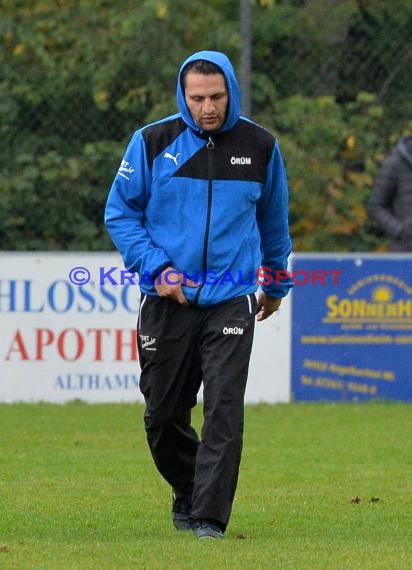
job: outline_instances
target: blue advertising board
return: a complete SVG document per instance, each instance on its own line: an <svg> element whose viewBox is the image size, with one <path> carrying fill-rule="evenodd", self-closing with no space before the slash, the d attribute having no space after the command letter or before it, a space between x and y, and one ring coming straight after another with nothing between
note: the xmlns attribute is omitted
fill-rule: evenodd
<svg viewBox="0 0 412 570"><path fill-rule="evenodd" d="M291 271L295 285L292 295L292 399L296 401L325 400L359 400L380 399L412 402L412 254L296 254L293 259Z"/></svg>

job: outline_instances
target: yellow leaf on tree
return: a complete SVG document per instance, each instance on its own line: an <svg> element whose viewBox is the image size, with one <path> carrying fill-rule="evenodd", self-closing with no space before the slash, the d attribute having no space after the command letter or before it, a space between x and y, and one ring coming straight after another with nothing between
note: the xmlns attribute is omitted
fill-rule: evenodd
<svg viewBox="0 0 412 570"><path fill-rule="evenodd" d="M157 5L156 16L159 19L165 19L168 13L168 5L163 2L162 2Z"/></svg>
<svg viewBox="0 0 412 570"><path fill-rule="evenodd" d="M93 98L96 105L100 110L105 110L108 108L110 93L106 90L99 90L101 91L97 91L93 94Z"/></svg>
<svg viewBox="0 0 412 570"><path fill-rule="evenodd" d="M13 50L13 55L16 56L20 56L23 52L24 54L25 49L25 45L21 43L18 44L17 43Z"/></svg>
<svg viewBox="0 0 412 570"><path fill-rule="evenodd" d="M346 144L348 149L354 149L357 144L357 140L355 136L352 134L348 136L346 140Z"/></svg>

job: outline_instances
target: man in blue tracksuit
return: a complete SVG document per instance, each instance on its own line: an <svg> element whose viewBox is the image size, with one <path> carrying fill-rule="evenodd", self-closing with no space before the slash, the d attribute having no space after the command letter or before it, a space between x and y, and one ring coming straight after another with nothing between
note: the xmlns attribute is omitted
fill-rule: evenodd
<svg viewBox="0 0 412 570"><path fill-rule="evenodd" d="M172 518L177 530L192 529L198 538L223 538L230 516L237 482L242 449L244 398L255 320L261 321L275 312L292 285L285 272L291 247L288 223L288 191L286 174L277 140L268 131L240 115L240 91L232 65L225 54L204 50L189 57L180 68L177 89L178 113L136 131L131 140L112 186L106 206L106 226L128 269L139 274L141 300L138 321L138 345L141 368L140 388L146 400L145 424L149 446L156 466L173 490ZM191 425L191 413L203 381L204 422L200 439ZM255 293L260 283L262 290L256 300Z"/></svg>

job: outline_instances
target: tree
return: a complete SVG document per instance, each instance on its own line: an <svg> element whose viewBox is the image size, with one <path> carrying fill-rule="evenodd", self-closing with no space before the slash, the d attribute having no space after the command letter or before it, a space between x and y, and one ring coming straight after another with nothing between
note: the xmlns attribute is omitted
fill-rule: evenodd
<svg viewBox="0 0 412 570"><path fill-rule="evenodd" d="M177 68L190 53L207 48L226 52L240 72L240 51L239 0L204 0L192 3L182 0L2 0L0 4L0 174L0 241L2 249L66 249L105 250L113 247L104 229L102 217L107 193L125 146L134 129L176 110L175 95ZM389 12L383 0L341 0L251 0L253 23L252 96L253 118L278 134L288 163L292 193L291 214L295 249L373 249L382 243L368 231L364 205L379 160L390 145L391 137L405 127L411 115L410 48L411 0L396 0ZM366 34L367 40L361 42L359 32Z"/></svg>

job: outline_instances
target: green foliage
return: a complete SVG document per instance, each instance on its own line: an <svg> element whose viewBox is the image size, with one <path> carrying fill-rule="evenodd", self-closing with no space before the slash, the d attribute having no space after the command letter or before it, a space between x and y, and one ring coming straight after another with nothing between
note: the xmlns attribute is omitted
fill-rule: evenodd
<svg viewBox="0 0 412 570"><path fill-rule="evenodd" d="M353 13L348 23L345 50L340 50L339 61L339 75L336 93L338 101L354 100L359 91L366 90L374 92L381 103L385 104L388 113L385 119L389 124L407 120L411 117L412 109L410 99L404 95L412 90L412 80L410 70L412 59L412 45L410 35L412 27L412 3L408 0L394 0L390 3L380 0L358 2L359 10ZM367 50L374 55L373 59L362 57ZM358 62L357 66L352 65L354 60Z"/></svg>
<svg viewBox="0 0 412 570"><path fill-rule="evenodd" d="M383 111L382 107L376 105L374 96L366 93L360 93L356 102L339 106L332 97L309 98L294 96L279 103L273 126L280 135L280 142L287 165L291 190L291 226L295 249L299 251L367 251L378 246L378 238L371 230L366 211L366 205L376 173L377 161L384 149L379 127Z"/></svg>
<svg viewBox="0 0 412 570"><path fill-rule="evenodd" d="M1 189L2 205L0 212L0 239L3 250L80 250L85 249L94 250L111 249L111 244L102 226L103 196L101 190L101 180L110 178L115 167L119 163L123 150L115 142L85 143L81 153L67 157L52 149L43 153L19 152L11 167L7 169Z"/></svg>
<svg viewBox="0 0 412 570"><path fill-rule="evenodd" d="M3 250L56 249L106 250L113 247L103 227L102 216L108 190L127 142L135 128L176 111L175 93L177 69L188 54L205 48L226 51L238 68L241 44L238 0L204 0L195 3L184 0L58 0L1 0L0 5L0 202L0 246ZM366 219L365 205L379 161L411 118L410 29L412 6L410 0L398 0L390 7L381 0L330 2L323 0L253 0L253 75L252 80L253 118L278 133L288 165L292 193L291 216L295 250L370 250L385 246L381 238L374 234Z"/></svg>

